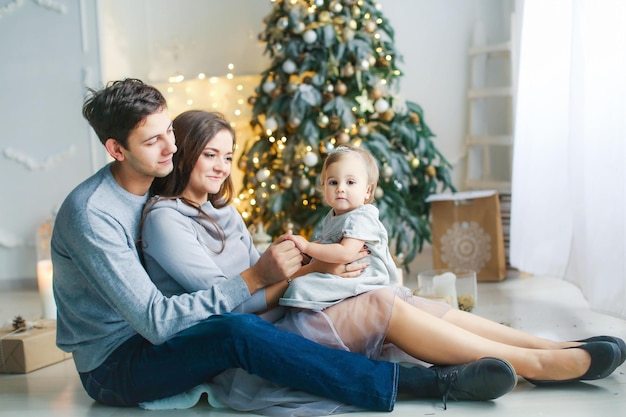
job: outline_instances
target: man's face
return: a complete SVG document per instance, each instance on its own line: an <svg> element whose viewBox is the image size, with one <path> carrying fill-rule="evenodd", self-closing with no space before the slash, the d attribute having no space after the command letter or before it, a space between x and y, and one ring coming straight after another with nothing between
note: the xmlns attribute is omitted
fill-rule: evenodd
<svg viewBox="0 0 626 417"><path fill-rule="evenodd" d="M172 126L172 121L166 108L161 110L146 117L130 134L128 138L128 149L121 150L124 154L125 158L130 166L136 173L144 176L157 177L163 177L169 174L173 170L172 157L177 150L174 133Z"/></svg>

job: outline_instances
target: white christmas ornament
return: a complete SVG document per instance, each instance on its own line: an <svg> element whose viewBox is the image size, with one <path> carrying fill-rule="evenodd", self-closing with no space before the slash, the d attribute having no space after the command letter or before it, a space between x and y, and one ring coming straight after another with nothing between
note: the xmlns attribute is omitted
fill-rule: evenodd
<svg viewBox="0 0 626 417"><path fill-rule="evenodd" d="M290 74L294 73L296 70L296 65L293 61L288 59L289 60L285 60L282 65L282 68L285 73Z"/></svg>
<svg viewBox="0 0 626 417"><path fill-rule="evenodd" d="M276 83L272 81L266 81L263 85L262 87L264 92L267 94L271 93L276 87Z"/></svg>
<svg viewBox="0 0 626 417"><path fill-rule="evenodd" d="M375 110L379 113L383 113L388 110L390 106L388 102L384 99L377 99L374 105Z"/></svg>
<svg viewBox="0 0 626 417"><path fill-rule="evenodd" d="M316 166L319 160L318 155L313 152L309 152L304 155L304 156L303 160L304 164L310 167L312 167Z"/></svg>
<svg viewBox="0 0 626 417"><path fill-rule="evenodd" d="M270 170L266 168L262 168L264 169L259 170L256 175L257 180L262 181L264 181L269 178L270 174Z"/></svg>
<svg viewBox="0 0 626 417"><path fill-rule="evenodd" d="M276 130L278 128L278 124L275 118L269 117L271 118L266 119L265 126L266 130L272 131L272 132Z"/></svg>
<svg viewBox="0 0 626 417"><path fill-rule="evenodd" d="M303 35L303 41L304 39L305 43L310 44L314 43L317 39L317 35L315 31L313 30L307 30Z"/></svg>

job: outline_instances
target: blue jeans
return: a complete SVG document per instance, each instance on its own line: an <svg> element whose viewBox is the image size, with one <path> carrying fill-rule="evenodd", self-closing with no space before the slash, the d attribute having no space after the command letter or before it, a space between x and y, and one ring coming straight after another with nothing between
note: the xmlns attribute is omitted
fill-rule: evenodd
<svg viewBox="0 0 626 417"><path fill-rule="evenodd" d="M84 388L91 397L101 403L117 406L135 406L139 403L172 396L188 390L208 380L229 368L239 368L272 382L320 396L372 410L391 411L396 401L399 369L397 364L371 360L358 354L326 347L294 334L279 330L270 323L254 315L234 313L210 317L201 323L181 332L162 345L153 345L139 335L132 337L115 350L103 364L92 371L80 374Z"/></svg>

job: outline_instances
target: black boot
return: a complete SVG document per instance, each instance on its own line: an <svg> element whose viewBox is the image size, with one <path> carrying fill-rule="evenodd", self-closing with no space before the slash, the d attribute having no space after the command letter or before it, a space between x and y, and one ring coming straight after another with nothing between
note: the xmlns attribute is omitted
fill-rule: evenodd
<svg viewBox="0 0 626 417"><path fill-rule="evenodd" d="M463 401L483 401L495 399L509 392L516 386L517 378L515 370L506 360L488 357L463 365L441 367L437 366L430 368L436 370L440 392L443 397L444 409L447 409L447 399L451 399Z"/></svg>

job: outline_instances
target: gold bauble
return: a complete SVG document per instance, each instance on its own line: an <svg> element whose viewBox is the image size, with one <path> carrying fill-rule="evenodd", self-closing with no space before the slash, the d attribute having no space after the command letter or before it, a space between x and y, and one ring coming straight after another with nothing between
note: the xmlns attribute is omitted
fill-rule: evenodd
<svg viewBox="0 0 626 417"><path fill-rule="evenodd" d="M355 72L354 66L350 63L347 63L342 69L341 71L342 77L346 77L348 78L354 76Z"/></svg>
<svg viewBox="0 0 626 417"><path fill-rule="evenodd" d="M378 86L374 86L370 91L370 97L374 100L380 99L383 95L383 93L381 89Z"/></svg>
<svg viewBox="0 0 626 417"><path fill-rule="evenodd" d="M320 12L318 17L320 22L323 23L329 23L331 20L331 16L329 11L324 10Z"/></svg>
<svg viewBox="0 0 626 417"><path fill-rule="evenodd" d="M280 181L280 186L285 189L289 189L292 185L293 184L293 180L291 176L283 176Z"/></svg>
<svg viewBox="0 0 626 417"><path fill-rule="evenodd" d="M371 20L369 20L365 22L364 21L363 26L367 32L372 33L376 30L377 26L375 22Z"/></svg>
<svg viewBox="0 0 626 417"><path fill-rule="evenodd" d="M341 126L341 119L340 117L336 115L331 115L333 116L330 116L328 127L331 131L335 131L339 129Z"/></svg>
<svg viewBox="0 0 626 417"><path fill-rule="evenodd" d="M420 162L419 158L415 157L413 157L410 162L412 168L416 169L420 166Z"/></svg>
<svg viewBox="0 0 626 417"><path fill-rule="evenodd" d="M419 114L415 113L416 112L411 112L409 115L409 120L415 124L419 124L420 122L420 118Z"/></svg>
<svg viewBox="0 0 626 417"><path fill-rule="evenodd" d="M346 94L347 90L347 85L344 83L340 81L338 81L334 87L335 94L342 95Z"/></svg>
<svg viewBox="0 0 626 417"><path fill-rule="evenodd" d="M395 116L395 112L390 108L389 109L384 112L385 113L380 114L380 119L387 122L391 121L394 117Z"/></svg>
<svg viewBox="0 0 626 417"><path fill-rule="evenodd" d="M434 178L436 175L436 168L432 165L430 165L425 168L425 172L429 177Z"/></svg>
<svg viewBox="0 0 626 417"><path fill-rule="evenodd" d="M348 144L350 141L350 136L348 133L344 132L341 132L337 135L336 140L337 138L337 143L342 144Z"/></svg>

